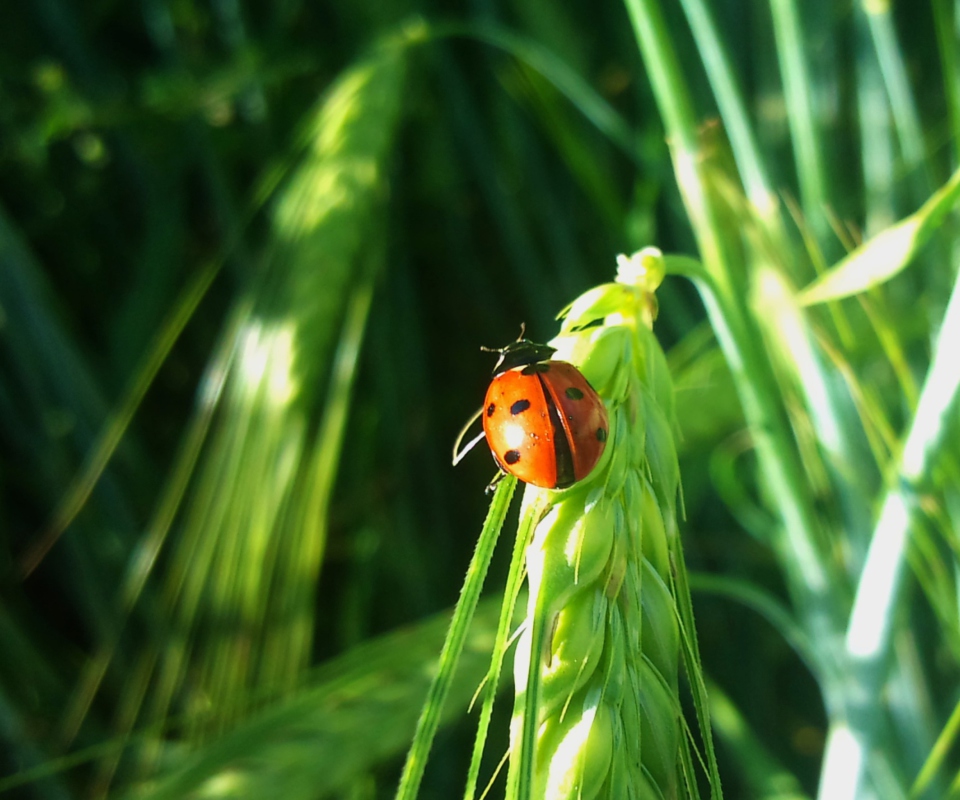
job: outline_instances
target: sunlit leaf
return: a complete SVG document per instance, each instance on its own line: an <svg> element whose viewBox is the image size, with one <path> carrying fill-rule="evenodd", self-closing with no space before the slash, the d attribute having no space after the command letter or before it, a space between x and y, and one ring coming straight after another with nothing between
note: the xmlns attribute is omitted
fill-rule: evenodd
<svg viewBox="0 0 960 800"><path fill-rule="evenodd" d="M954 205L960 189L960 172L958 172L916 212L895 225L884 230L855 250L800 292L799 299L804 306L847 297L888 281L908 266L918 251L928 240Z"/></svg>

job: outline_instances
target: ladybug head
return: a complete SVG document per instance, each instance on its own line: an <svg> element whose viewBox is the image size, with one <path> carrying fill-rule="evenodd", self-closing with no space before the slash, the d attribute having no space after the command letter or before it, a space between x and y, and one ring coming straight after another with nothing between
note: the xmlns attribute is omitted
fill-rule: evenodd
<svg viewBox="0 0 960 800"><path fill-rule="evenodd" d="M500 357L495 366L493 372L494 377L514 368L525 366L547 360L556 352L556 348L521 338L502 348L481 348L486 351L498 353Z"/></svg>

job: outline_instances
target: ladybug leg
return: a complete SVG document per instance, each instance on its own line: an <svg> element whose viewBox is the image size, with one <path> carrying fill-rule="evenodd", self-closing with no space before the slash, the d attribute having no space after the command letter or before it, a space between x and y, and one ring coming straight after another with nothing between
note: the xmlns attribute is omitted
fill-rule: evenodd
<svg viewBox="0 0 960 800"><path fill-rule="evenodd" d="M500 482L506 475L507 473L499 470L491 481L485 488L485 494L489 496L496 488Z"/></svg>

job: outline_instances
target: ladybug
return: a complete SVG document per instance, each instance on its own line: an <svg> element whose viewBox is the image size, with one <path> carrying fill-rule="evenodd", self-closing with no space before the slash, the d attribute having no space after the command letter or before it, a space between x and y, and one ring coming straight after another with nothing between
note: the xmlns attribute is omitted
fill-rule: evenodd
<svg viewBox="0 0 960 800"><path fill-rule="evenodd" d="M591 473L603 453L609 432L607 412L601 399L578 369L568 362L549 360L556 350L548 345L537 344L522 338L495 352L500 354L481 412L484 433L494 459L501 470L537 487L563 490Z"/></svg>

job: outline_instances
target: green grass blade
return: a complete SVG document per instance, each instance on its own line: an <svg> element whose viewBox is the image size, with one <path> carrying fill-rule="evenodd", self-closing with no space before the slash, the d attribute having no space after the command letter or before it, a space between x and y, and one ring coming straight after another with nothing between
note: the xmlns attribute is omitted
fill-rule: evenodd
<svg viewBox="0 0 960 800"><path fill-rule="evenodd" d="M818 634L832 639L836 635L837 615L840 604L832 595L839 590L840 582L821 550L819 531L795 446L785 427L782 410L776 404L777 393L769 365L756 345L732 298L727 298L709 270L688 257L665 256L667 273L680 274L692 279L701 295L721 346L731 368L758 453L760 467L778 502L785 535L781 546L787 548L790 555L784 558L784 565L798 594L804 598L808 622Z"/></svg>
<svg viewBox="0 0 960 800"><path fill-rule="evenodd" d="M498 484L472 559L467 571L459 600L440 656L439 667L430 687L405 764L395 800L414 800L417 796L427 760L456 671L469 627L475 611L493 552L517 483L516 478L507 475Z"/></svg>
<svg viewBox="0 0 960 800"><path fill-rule="evenodd" d="M695 625L692 601L690 578L679 536L674 535L670 543L673 578L681 638L681 655L685 673L690 686L694 706L705 751L706 762L703 766L710 786L710 797L714 800L722 800L723 794L715 750L711 703L708 693ZM689 736L685 740L689 744Z"/></svg>
<svg viewBox="0 0 960 800"><path fill-rule="evenodd" d="M509 640L524 576L524 561L527 547L531 537L535 521L532 516L527 516L522 527L517 532L501 606L501 610L489 668L485 681L484 696L464 792L464 800L474 800L481 762L503 663Z"/></svg>
<svg viewBox="0 0 960 800"><path fill-rule="evenodd" d="M201 749L172 774L162 778L155 790L130 794L144 800L174 800L223 781L247 797L312 798L347 789L352 781L401 751L409 738L428 687L437 652L451 619L448 612L408 629L362 645L320 669L321 680L312 680L293 699L280 702L217 741ZM459 669L451 677L446 705L436 724L447 724L462 714L485 671L499 603L482 602L464 631Z"/></svg>
<svg viewBox="0 0 960 800"><path fill-rule="evenodd" d="M890 3L862 2L859 7L866 16L889 102L900 145L900 149L906 169L920 179L920 186L924 189L929 189L925 177L925 145L919 116L907 76L907 68L902 57L902 49L898 44Z"/></svg>
<svg viewBox="0 0 960 800"><path fill-rule="evenodd" d="M854 19L858 57L856 63L856 82L861 160L863 167L863 185L865 212L864 236L873 236L893 224L897 219L895 184L897 166L895 136L889 103L865 14L857 13Z"/></svg>
<svg viewBox="0 0 960 800"><path fill-rule="evenodd" d="M839 391L817 345L808 315L798 306L795 293L778 270L761 266L757 272L755 305L766 312L757 315L763 326L773 359L781 363L793 388L802 395L812 428L810 436L815 438L827 467L827 478L842 507L844 527L851 552L850 565L855 572L861 564L871 524L870 493L876 481L876 466L870 462L862 437L857 437L858 419L846 394Z"/></svg>
<svg viewBox="0 0 960 800"><path fill-rule="evenodd" d="M952 134L950 138L953 148L954 163L960 161L960 47L958 47L956 32L956 8L951 6L950 0L935 0L932 4L934 16L934 24L938 45L944 89Z"/></svg>
<svg viewBox="0 0 960 800"><path fill-rule="evenodd" d="M951 749L960 735L960 701L955 706L947 722L944 726L937 740L921 770L917 775L911 788L909 795L911 799L922 796L928 789L938 771L944 768L944 763Z"/></svg>
<svg viewBox="0 0 960 800"><path fill-rule="evenodd" d="M146 393L175 343L218 273L220 265L218 261L202 270L184 290L154 341L124 396L93 444L81 470L55 510L46 529L20 561L21 574L26 577L32 572L74 520L86 502L125 434Z"/></svg>
<svg viewBox="0 0 960 800"><path fill-rule="evenodd" d="M621 115L567 62L533 39L494 25L436 25L431 32L434 37L462 36L481 41L506 52L538 72L560 92L602 133L618 146L630 157L636 159L638 152L635 134Z"/></svg>
<svg viewBox="0 0 960 800"><path fill-rule="evenodd" d="M911 518L916 512L917 493L928 478L933 457L944 444L943 435L960 391L960 369L954 354L955 342L960 341L960 283L959 279L955 284L941 328L938 342L915 415L904 444L895 480L885 496L859 583L847 631L846 646L849 662L849 679L856 681L856 696L846 698L848 705L846 718L834 722L829 739L819 796L824 800L852 800L857 797L869 766L869 759L882 716L877 699L885 678L885 666L890 654L894 611L900 594Z"/></svg>
<svg viewBox="0 0 960 800"><path fill-rule="evenodd" d="M808 66L799 8L795 0L770 0L774 31L793 148L801 201L805 213L819 235L824 232L824 210L829 204L824 181L823 150L810 91L813 84Z"/></svg>
<svg viewBox="0 0 960 800"><path fill-rule="evenodd" d="M956 203L960 190L960 170L918 210L918 211L866 242L800 292L799 300L802 304L809 305L850 296L890 280L908 266L920 247L927 242Z"/></svg>
<svg viewBox="0 0 960 800"><path fill-rule="evenodd" d="M771 189L745 105L742 92L716 28L711 11L704 0L682 0L682 5L712 87L746 193L755 211L771 230L782 234L779 213L779 201Z"/></svg>
<svg viewBox="0 0 960 800"><path fill-rule="evenodd" d="M99 644L98 649L85 666L65 710L60 726L60 741L70 742L77 734L113 659L129 614L141 597L185 496L211 423L217 400L222 390L222 377L226 375L230 354L223 346L230 341L232 329L228 327L219 351L212 360L207 382L200 392L207 400L190 425L145 535L137 547L120 588L116 605L117 611L110 637ZM110 751L107 758L113 758L115 751Z"/></svg>
<svg viewBox="0 0 960 800"><path fill-rule="evenodd" d="M793 616L779 600L763 589L744 580L703 573L691 573L690 578L690 587L692 592L709 594L725 598L751 609L764 618L778 633L810 670L812 674L818 677L819 665L815 646L806 633Z"/></svg>

